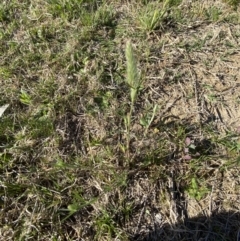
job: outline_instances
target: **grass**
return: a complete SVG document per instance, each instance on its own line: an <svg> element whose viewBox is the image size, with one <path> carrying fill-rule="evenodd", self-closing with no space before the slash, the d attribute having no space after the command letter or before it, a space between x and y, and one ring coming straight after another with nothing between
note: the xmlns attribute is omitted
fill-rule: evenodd
<svg viewBox="0 0 240 241"><path fill-rule="evenodd" d="M68 0L30 1L21 2L12 0L0 3L0 106L9 105L1 109L0 126L0 240L199 240L238 240L239 236L240 155L239 106L239 54L240 18L238 1L210 1L206 2L172 1L128 1Z"/></svg>

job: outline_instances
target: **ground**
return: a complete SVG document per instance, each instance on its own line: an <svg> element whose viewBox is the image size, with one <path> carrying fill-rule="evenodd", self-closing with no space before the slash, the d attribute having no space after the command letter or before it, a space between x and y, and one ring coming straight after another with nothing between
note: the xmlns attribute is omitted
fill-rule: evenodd
<svg viewBox="0 0 240 241"><path fill-rule="evenodd" d="M116 1L80 0L16 1L12 0L0 2L0 57L0 106L9 105L0 117L0 240L165 240L217 240L240 241L240 236L240 93L240 26L239 1L194 1L184 0L158 1L142 0Z"/></svg>

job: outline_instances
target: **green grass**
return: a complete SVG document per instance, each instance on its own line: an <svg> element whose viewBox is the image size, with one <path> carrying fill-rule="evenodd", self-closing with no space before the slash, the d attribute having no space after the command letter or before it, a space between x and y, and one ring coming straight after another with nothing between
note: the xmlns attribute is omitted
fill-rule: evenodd
<svg viewBox="0 0 240 241"><path fill-rule="evenodd" d="M162 240L197 240L211 236L212 240L236 240L239 221L234 215L239 213L240 140L238 107L239 103L238 69L240 21L238 1L212 1L208 6L200 2L178 1L115 1L81 0L15 1L0 2L0 106L10 104L0 117L0 240L131 240L156 239L160 232ZM229 217L217 210L232 213L232 226L224 226L229 238L223 232L220 224L213 230L206 225L206 230L199 230L195 225L192 231L186 222L193 221L203 214L216 217L229 223ZM155 217L161 217L162 223Z"/></svg>

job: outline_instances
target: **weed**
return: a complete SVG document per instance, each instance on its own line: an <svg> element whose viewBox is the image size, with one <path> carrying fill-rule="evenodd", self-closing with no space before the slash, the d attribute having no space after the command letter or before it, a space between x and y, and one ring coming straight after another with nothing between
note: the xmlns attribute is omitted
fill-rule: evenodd
<svg viewBox="0 0 240 241"><path fill-rule="evenodd" d="M30 96L26 91L22 90L21 91L20 98L20 102L26 105L30 105L32 101Z"/></svg>
<svg viewBox="0 0 240 241"><path fill-rule="evenodd" d="M96 240L98 240L98 238L103 236L107 236L108 239L110 239L115 235L116 231L115 224L113 220L109 214L104 210L103 211L96 220L96 224L95 222L97 232L96 236Z"/></svg>
<svg viewBox="0 0 240 241"><path fill-rule="evenodd" d="M154 106L151 112L146 114L146 115L143 116L140 120L140 124L145 127L144 137L146 137L147 132L150 126L153 121L157 111L158 105L154 105Z"/></svg>
<svg viewBox="0 0 240 241"><path fill-rule="evenodd" d="M148 3L143 11L143 12L140 13L139 20L141 25L144 30L148 31L152 31L160 27L163 19L165 16L165 15L169 9L169 1L167 0L166 0L161 8L158 4L156 4Z"/></svg>
<svg viewBox="0 0 240 241"><path fill-rule="evenodd" d="M124 119L127 135L127 149L128 157L129 159L129 154L130 134L132 117L134 109L134 105L139 93L140 88L142 83L139 75L137 67L137 63L134 55L132 46L130 42L128 42L126 46L127 75L126 82L127 83L129 88L130 88L130 99L131 101L130 110L126 117L124 117Z"/></svg>
<svg viewBox="0 0 240 241"><path fill-rule="evenodd" d="M192 197L199 201L200 200L210 191L205 187L203 186L199 186L197 179L194 176L191 180L191 183L189 188L188 189L188 194Z"/></svg>

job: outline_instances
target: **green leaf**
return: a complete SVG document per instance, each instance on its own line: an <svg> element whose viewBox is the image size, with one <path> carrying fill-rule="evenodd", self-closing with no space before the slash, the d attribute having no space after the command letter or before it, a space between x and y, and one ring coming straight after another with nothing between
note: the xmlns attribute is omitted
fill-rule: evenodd
<svg viewBox="0 0 240 241"><path fill-rule="evenodd" d="M192 186L193 189L196 190L198 189L198 184L196 180L196 178L192 178L191 182Z"/></svg>
<svg viewBox="0 0 240 241"><path fill-rule="evenodd" d="M67 207L70 213L74 213L78 211L79 209L79 205L77 204L69 204L71 205L67 205L69 206Z"/></svg>
<svg viewBox="0 0 240 241"><path fill-rule="evenodd" d="M140 119L140 124L143 126L147 126L148 124L147 120L146 120L145 116Z"/></svg>
<svg viewBox="0 0 240 241"><path fill-rule="evenodd" d="M26 105L30 105L31 103L31 97L30 96L26 91L22 90L21 91L20 98L20 102Z"/></svg>

